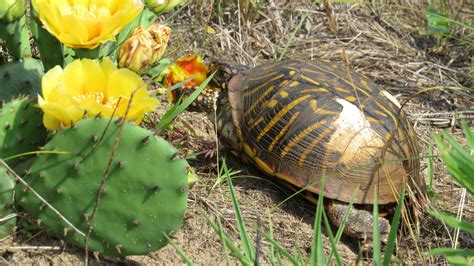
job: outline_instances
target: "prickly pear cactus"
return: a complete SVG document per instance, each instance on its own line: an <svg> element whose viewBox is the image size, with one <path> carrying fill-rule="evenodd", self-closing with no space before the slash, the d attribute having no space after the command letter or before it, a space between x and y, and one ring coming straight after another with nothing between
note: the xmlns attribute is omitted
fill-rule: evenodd
<svg viewBox="0 0 474 266"><path fill-rule="evenodd" d="M29 34L27 24L27 18L25 14L20 18L11 22L6 22L0 21L0 37L4 42L6 47L11 55L17 59L28 57L31 57L31 48L29 40Z"/></svg>
<svg viewBox="0 0 474 266"><path fill-rule="evenodd" d="M14 233L14 229L16 224L16 218L14 210L14 203L13 194L15 186L15 179L9 175L6 169L0 164L0 239L5 237Z"/></svg>
<svg viewBox="0 0 474 266"><path fill-rule="evenodd" d="M47 131L42 122L42 115L40 111L41 110L34 106L34 102L27 98L20 98L4 104L0 111L0 158L3 159L24 153L39 150L39 147L44 145L47 135ZM6 162L11 166L15 166L29 156L24 156L6 160Z"/></svg>
<svg viewBox="0 0 474 266"><path fill-rule="evenodd" d="M18 97L18 95L30 95L35 96L40 93L41 85L41 78L44 73L41 61L31 58L27 58L22 60L8 63L0 65L0 100L9 100Z"/></svg>
<svg viewBox="0 0 474 266"><path fill-rule="evenodd" d="M89 243L89 249L106 255L121 256L136 254L145 254L159 249L167 243L162 233L169 233L180 228L187 203L189 166L186 161L178 156L176 149L164 140L155 136L152 132L131 124L126 124L123 129L118 150L100 202L100 206L93 220L93 227ZM71 127L58 132L45 146L45 150L69 152L69 154L44 154L39 156L25 177L26 181L76 227L82 232L87 232L87 222L92 213L101 181L105 173L119 127L115 122L111 123L102 140L100 138L108 123L107 119L87 119L80 121ZM32 192L18 184L17 199L20 205L37 218L53 232L67 241L79 246L84 246L84 238L72 229L47 207L42 204Z"/></svg>

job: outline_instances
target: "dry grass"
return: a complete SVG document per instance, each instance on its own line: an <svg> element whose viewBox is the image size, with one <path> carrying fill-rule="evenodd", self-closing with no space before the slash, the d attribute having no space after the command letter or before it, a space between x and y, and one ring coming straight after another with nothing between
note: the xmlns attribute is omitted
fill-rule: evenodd
<svg viewBox="0 0 474 266"><path fill-rule="evenodd" d="M425 6L411 3L416 1L399 1L406 9L384 3L372 6L365 4L333 4L333 15L336 23L336 34L330 31L325 9L318 5L311 9L309 1L268 0L258 9L249 8L244 13L245 1L224 1L221 15L216 15L218 1L205 0L194 2L170 21L173 31L170 50L177 52L169 56L174 58L186 53L198 53L208 58L217 58L248 65L256 65L279 57L284 50L294 30L305 14L309 14L289 45L284 57L313 58L325 58L335 61L342 61L343 50L352 69L371 78L395 95L401 101L408 100L405 108L418 134L422 155L426 155L431 132L435 132L440 128L450 128L455 135L460 136L459 118L463 118L474 124L474 94L446 88L452 87L473 87L474 81L469 75L470 59L474 53L473 49L453 41L448 41L439 46L434 46L432 37L419 35L424 26L424 15L416 10L424 10ZM235 181L237 195L241 203L244 218L251 232L251 236L255 238L255 225L258 218L267 227L266 211L272 210L273 229L276 240L289 250L307 256L311 247L312 228L315 207L298 197L290 200L277 208L274 207L292 193L267 179L240 178ZM202 179L193 189L189 201L189 215L183 229L174 235L175 240L196 264L221 264L225 262L224 249L217 236L208 225L199 211L204 210L214 218L219 216L227 234L237 239L232 203L226 186L220 186L211 191L216 177L215 159L200 157L190 161L197 169ZM13 263L81 263L82 250L62 244L41 229L31 238L22 233L4 241L2 246L9 251L4 253L4 259ZM214 148L215 134L209 121L202 114L186 113L178 119L173 132L167 135L175 144L190 152L201 151ZM431 204L435 208L456 213L462 190L448 175L440 159L434 158L434 188L437 196ZM419 249L425 251L432 247L451 246L453 233L433 218L422 216L420 233L417 237ZM414 247L414 243L409 236L403 236L396 258L406 263L422 262L427 263L443 262L442 258L421 258ZM127 262L176 264L182 262L170 246L158 252L145 256L129 257ZM339 249L344 261L349 262L357 259L355 244L345 238ZM232 168L242 170L242 174L263 176L257 170L228 155ZM474 204L469 196L464 208L464 218L474 222ZM474 247L474 240L472 236L460 234L459 247ZM458 16L472 16L474 8L466 6ZM269 254L269 243L263 242L263 254ZM423 174L427 176L427 160L422 160ZM460 38L467 33L460 29L453 33ZM21 248L41 245L42 249ZM426 89L435 87L439 89L418 93ZM263 257L263 262L268 264L268 257ZM330 246L326 239L326 252ZM102 263L112 263L104 259Z"/></svg>

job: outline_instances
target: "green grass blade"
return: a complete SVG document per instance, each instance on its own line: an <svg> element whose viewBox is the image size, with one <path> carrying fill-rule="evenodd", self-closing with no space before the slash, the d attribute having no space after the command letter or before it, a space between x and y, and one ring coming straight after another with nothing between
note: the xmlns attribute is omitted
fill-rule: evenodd
<svg viewBox="0 0 474 266"><path fill-rule="evenodd" d="M272 240L273 238L273 225L272 220L271 213L267 208L267 212L269 227L269 236ZM273 244L271 245L270 246L270 262L272 266L274 266L276 265L275 256L275 248Z"/></svg>
<svg viewBox="0 0 474 266"><path fill-rule="evenodd" d="M305 264L304 261L304 259L301 250L300 246L299 246L297 240L293 241L293 247L294 245L293 252L294 256L293 257L295 258L299 265L301 265Z"/></svg>
<svg viewBox="0 0 474 266"><path fill-rule="evenodd" d="M230 265L230 259L228 254L227 251L225 251L226 265ZM216 216L219 228L223 229L222 228L222 226L221 221L219 216ZM225 239L224 230L220 230L220 237L221 239ZM224 246L227 250L227 244L226 246L224 240L223 242Z"/></svg>
<svg viewBox="0 0 474 266"><path fill-rule="evenodd" d="M180 104L178 106L172 113L168 114L168 112L163 116L157 127L161 130L165 129L173 120L176 117L184 111L199 95L213 77L215 73L213 73L200 85L198 89L197 89L187 98ZM167 90L171 90L171 87L170 89Z"/></svg>
<svg viewBox="0 0 474 266"><path fill-rule="evenodd" d="M335 239L331 229L329 220L326 214L325 210L324 209L322 213L323 215L324 223L327 231L331 246L331 256L332 254L335 256L336 260L336 265L340 266L344 264L343 263L339 253L337 249L337 244L336 239ZM331 265L331 257L328 257L328 261L327 259L326 264L327 266Z"/></svg>
<svg viewBox="0 0 474 266"><path fill-rule="evenodd" d="M166 89L166 93L170 92L181 87L193 79L193 76L190 77L184 80L183 81L173 85L170 87Z"/></svg>
<svg viewBox="0 0 474 266"><path fill-rule="evenodd" d="M444 248L434 248L436 249L432 249L429 253L430 256L438 256L442 255L445 256L449 264L454 265L473 265L474 263L474 250L470 249L466 250L466 249Z"/></svg>
<svg viewBox="0 0 474 266"><path fill-rule="evenodd" d="M474 250L455 249L453 248L437 248L433 249L428 253L432 256L442 255L449 256L457 256L470 257L474 257Z"/></svg>
<svg viewBox="0 0 474 266"><path fill-rule="evenodd" d="M428 192L430 196L430 197L434 195L433 188L433 174L434 176L433 169L433 145L431 137L429 140L428 155L428 163L427 167L428 175L428 185L429 183Z"/></svg>
<svg viewBox="0 0 474 266"><path fill-rule="evenodd" d="M441 220L449 226L455 228L459 228L459 229L470 233L474 233L474 224L465 221L459 220L455 217L451 215L438 212L434 211L428 211L429 214L435 217L440 220Z"/></svg>
<svg viewBox="0 0 474 266"><path fill-rule="evenodd" d="M172 64L172 61L170 59L164 58L159 61L158 64L157 64L150 68L146 71L146 75L152 77L159 75L168 67ZM157 80L159 78L158 76ZM185 84L184 82L183 84Z"/></svg>
<svg viewBox="0 0 474 266"><path fill-rule="evenodd" d="M247 257L252 261L255 257L255 250L248 234L244 223L239 205L235 193L231 178L230 177L229 171L226 164L223 164L224 172L229 189L230 193L235 214L236 220L243 248Z"/></svg>
<svg viewBox="0 0 474 266"><path fill-rule="evenodd" d="M451 256L446 256L447 261L452 265L473 265L474 263L474 257L463 256L459 255L453 255Z"/></svg>
<svg viewBox="0 0 474 266"><path fill-rule="evenodd" d="M335 240L336 246L339 242L341 237L342 237L344 229L350 213L351 208L352 209L354 201L355 201L355 197L357 194L357 190L354 190L354 191L351 197L351 201L350 201L348 206L345 212L342 220L337 232L336 233ZM334 252L338 252L337 251L331 250L331 252L329 255L328 259L329 265L332 261L332 257L334 256Z"/></svg>
<svg viewBox="0 0 474 266"><path fill-rule="evenodd" d="M174 12L169 16L167 17L166 22L167 23L171 23L175 17L181 13L184 9L188 8L189 4L193 1L187 1L187 2L183 4ZM156 15L155 20L159 18Z"/></svg>
<svg viewBox="0 0 474 266"><path fill-rule="evenodd" d="M433 135L433 138L440 150L440 155L444 163L452 177L464 187L472 194L474 194L474 180L471 175L474 171L474 158L467 149L463 148L450 134L446 132L442 132L445 139L443 139L439 136ZM444 142L447 141L449 145Z"/></svg>
<svg viewBox="0 0 474 266"><path fill-rule="evenodd" d="M211 226L215 232L224 243L224 245L228 248L232 255L236 258L244 265L250 265L252 264L250 260L246 256L242 254L238 248L234 245L232 240L224 234L223 230L218 225L213 222L207 214L203 212L203 215L207 221Z"/></svg>
<svg viewBox="0 0 474 266"><path fill-rule="evenodd" d="M474 131L469 128L469 126L465 120L461 121L461 125L463 129L464 133L465 136L468 144L471 150L474 150Z"/></svg>
<svg viewBox="0 0 474 266"><path fill-rule="evenodd" d="M391 258L393 253L395 249L396 239L399 225L401 218L402 208L404 203L405 197L405 187L402 188L401 194L396 207L395 213L392 220L391 227L388 238L387 243L387 245L384 256L383 263L384 266L388 266L391 265Z"/></svg>
<svg viewBox="0 0 474 266"><path fill-rule="evenodd" d="M381 243L380 239L379 222L378 198L378 188L377 185L374 189L374 194L373 215L373 261L374 265L378 266L381 265Z"/></svg>
<svg viewBox="0 0 474 266"><path fill-rule="evenodd" d="M163 233L164 236L171 245L177 252L182 259L183 259L188 266L193 266L194 264L192 261L184 252L177 244L172 241L166 233Z"/></svg>
<svg viewBox="0 0 474 266"><path fill-rule="evenodd" d="M449 133L448 132L443 130L441 133L443 137L447 140L448 144L452 146L453 151L454 151L458 152L464 156L469 157L470 155L470 151L469 151L465 148Z"/></svg>
<svg viewBox="0 0 474 266"><path fill-rule="evenodd" d="M319 1L313 1L313 2L310 8L304 13L297 26L291 34L289 39L285 45L285 46L282 52L278 58L278 61L281 61L284 57L289 47L293 41L295 37L297 32L300 30L303 25L304 22L308 16L315 6Z"/></svg>
<svg viewBox="0 0 474 266"><path fill-rule="evenodd" d="M280 257L279 253L277 253L278 265L281 265L279 266L283 265L283 262L281 256Z"/></svg>
<svg viewBox="0 0 474 266"><path fill-rule="evenodd" d="M322 236L321 230L322 214L322 209L324 208L323 204L324 184L324 178L322 178L320 186L320 193L318 197L318 200L315 220L313 228L313 237L311 250L310 263L312 266L317 265L324 265L323 255Z"/></svg>
<svg viewBox="0 0 474 266"><path fill-rule="evenodd" d="M291 255L288 251L279 244L272 238L271 238L266 234L262 231L259 232L273 245L271 246L273 246L285 257L289 260L292 265L296 266L300 265L296 258L292 256ZM280 260L280 264L281 266L281 262Z"/></svg>

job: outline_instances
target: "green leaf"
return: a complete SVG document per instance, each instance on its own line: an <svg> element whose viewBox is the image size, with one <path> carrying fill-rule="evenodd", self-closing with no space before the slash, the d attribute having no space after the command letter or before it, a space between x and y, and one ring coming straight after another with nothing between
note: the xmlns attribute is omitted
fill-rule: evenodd
<svg viewBox="0 0 474 266"><path fill-rule="evenodd" d="M164 130L172 121L172 120L184 111L199 95L213 77L215 73L213 73L187 98L180 104L175 108L174 108L172 112L166 112L161 119L157 126L160 130ZM186 83L189 79L173 86L168 89L167 88L167 92L177 88L181 86Z"/></svg>
<svg viewBox="0 0 474 266"><path fill-rule="evenodd" d="M164 58L163 57L156 65L152 67L147 70L146 75L153 77L163 72L172 62L170 59ZM156 79L159 81L160 80L160 76ZM188 82L183 83L184 84ZM191 80L190 78L189 80Z"/></svg>
<svg viewBox="0 0 474 266"><path fill-rule="evenodd" d="M434 211L429 211L429 214L441 220L449 226L454 228L458 228L462 230L467 232L474 233L474 224L465 221L459 220L455 217L451 215Z"/></svg>
<svg viewBox="0 0 474 266"><path fill-rule="evenodd" d="M474 194L474 180L473 176L474 170L474 157L468 149L463 147L452 135L445 131L441 131L441 137L433 134L433 138L440 150L440 155L451 176L472 194ZM466 137L469 143L472 139L472 132L465 126L462 128L467 132Z"/></svg>
<svg viewBox="0 0 474 266"><path fill-rule="evenodd" d="M455 249L453 248L437 248L433 249L428 253L432 256L442 255L449 256L457 256L470 257L474 257L474 250Z"/></svg>
<svg viewBox="0 0 474 266"><path fill-rule="evenodd" d="M426 13L427 25L427 29L429 34L440 33L444 33L449 32L448 23L449 25L449 19L446 17L442 15L433 7L428 7Z"/></svg>
<svg viewBox="0 0 474 266"><path fill-rule="evenodd" d="M454 255L450 256L446 256L447 261L451 264L454 265L474 265L474 258L472 257L465 257L458 255Z"/></svg>
<svg viewBox="0 0 474 266"><path fill-rule="evenodd" d="M464 121L461 121L461 125L463 129L468 145L472 151L473 149L474 151L474 131L472 131L466 121L462 120Z"/></svg>

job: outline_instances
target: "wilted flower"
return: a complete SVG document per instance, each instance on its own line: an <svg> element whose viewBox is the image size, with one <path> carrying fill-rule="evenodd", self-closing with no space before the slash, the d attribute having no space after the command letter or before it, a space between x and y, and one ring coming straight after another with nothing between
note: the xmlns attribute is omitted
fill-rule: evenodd
<svg viewBox="0 0 474 266"><path fill-rule="evenodd" d="M11 22L19 18L25 13L26 7L26 1L24 0L0 0L0 20L7 22Z"/></svg>
<svg viewBox="0 0 474 266"><path fill-rule="evenodd" d="M126 40L120 50L118 58L119 66L128 68L138 73L142 73L149 67L157 63L163 55L166 49L168 41L170 37L171 29L166 26L158 24L153 24L146 30L141 26L137 27L130 38Z"/></svg>
<svg viewBox="0 0 474 266"><path fill-rule="evenodd" d="M124 117L129 100L132 92L143 84L143 80L136 73L124 68L118 69L109 58L105 58L101 63L90 59L75 60L63 69L59 65L47 72L42 79L42 91L43 97L39 96L39 106L44 112L43 122L48 129L57 130L62 126L66 126L83 118L85 113L88 117L93 117L99 114L104 117L111 117L114 112L114 117ZM126 121L133 120L136 124L140 123L146 112L154 111L158 103L157 99L149 96L148 89L144 86L135 93Z"/></svg>
<svg viewBox="0 0 474 266"><path fill-rule="evenodd" d="M149 9L150 9L156 14L158 14L172 10L174 7L182 3L184 1L182 0L145 0L145 3Z"/></svg>
<svg viewBox="0 0 474 266"><path fill-rule="evenodd" d="M189 55L180 58L167 70L167 74L165 79L165 83L166 87L170 87L175 84L179 83L191 77L194 78L183 86L197 86L201 84L207 77L208 69L206 65L205 66L201 57L197 55Z"/></svg>
<svg viewBox="0 0 474 266"><path fill-rule="evenodd" d="M43 25L48 31L62 42L72 48L81 48L92 49L96 48L99 44L115 40L115 37L125 25L132 21L140 12L144 6L141 0L112 0L104 1L92 0L88 1L76 0L32 0L33 5L36 10Z"/></svg>

